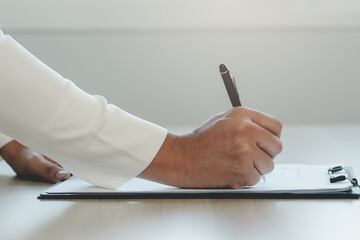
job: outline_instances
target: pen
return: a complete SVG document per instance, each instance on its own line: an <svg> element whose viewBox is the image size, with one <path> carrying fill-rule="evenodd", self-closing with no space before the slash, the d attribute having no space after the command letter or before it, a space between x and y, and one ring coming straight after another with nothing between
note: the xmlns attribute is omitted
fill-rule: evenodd
<svg viewBox="0 0 360 240"><path fill-rule="evenodd" d="M224 64L220 64L219 69L227 92L233 107L242 106L241 102L242 102L237 89L235 79L232 75L230 69L227 68ZM266 180L264 174L261 174L261 176L264 182Z"/></svg>
<svg viewBox="0 0 360 240"><path fill-rule="evenodd" d="M222 77L223 81L229 97L233 107L242 106L241 103L241 102L236 85L235 80L232 76L230 70L223 64L222 63L219 67L220 73Z"/></svg>

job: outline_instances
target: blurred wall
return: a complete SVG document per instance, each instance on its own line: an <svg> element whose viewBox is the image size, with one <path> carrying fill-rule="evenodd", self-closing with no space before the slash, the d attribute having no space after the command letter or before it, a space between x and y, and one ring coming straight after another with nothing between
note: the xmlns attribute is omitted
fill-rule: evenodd
<svg viewBox="0 0 360 240"><path fill-rule="evenodd" d="M229 66L237 80L238 87L246 106L259 109L279 117L285 124L294 123L360 123L360 112L358 105L360 101L360 2L349 0L305 0L299 1L279 0L275 1L255 0L127 0L100 1L92 0L64 0L60 1L42 0L33 1L27 0L0 0L0 24L4 32L9 34L36 56L65 77L71 79L79 86L90 93L103 95L111 102L136 115L167 127L184 125L191 126L199 124L214 113L228 110L231 106L218 71L218 65L223 62Z"/></svg>

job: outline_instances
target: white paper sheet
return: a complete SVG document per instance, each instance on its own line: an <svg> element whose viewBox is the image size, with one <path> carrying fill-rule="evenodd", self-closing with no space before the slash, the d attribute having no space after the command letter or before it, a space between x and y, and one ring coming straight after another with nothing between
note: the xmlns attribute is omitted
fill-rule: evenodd
<svg viewBox="0 0 360 240"><path fill-rule="evenodd" d="M277 164L272 173L266 175L266 181L261 180L257 185L249 187L245 187L238 189L186 189L174 187L153 182L137 178L131 180L116 190L97 187L78 178L73 176L68 180L52 187L45 192L46 193L54 194L59 193L192 193L231 192L239 192L278 193L302 193L325 192L348 191L353 185L347 180L335 183L330 183L327 169L340 164L320 165L283 164Z"/></svg>

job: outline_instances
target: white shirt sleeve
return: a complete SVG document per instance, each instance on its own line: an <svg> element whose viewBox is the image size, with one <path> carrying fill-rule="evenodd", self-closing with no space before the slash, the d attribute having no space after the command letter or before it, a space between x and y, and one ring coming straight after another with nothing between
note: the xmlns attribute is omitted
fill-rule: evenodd
<svg viewBox="0 0 360 240"><path fill-rule="evenodd" d="M83 91L72 82L64 78L40 61L9 36L3 34L0 29L0 131L11 137L57 161L64 167L74 174L87 181L100 186L112 188L118 187L141 172L148 166L159 150L167 134L167 130L156 125L136 117L107 102L105 98L91 95Z"/></svg>
<svg viewBox="0 0 360 240"><path fill-rule="evenodd" d="M0 149L8 143L13 140L13 139L1 133L0 134ZM0 128L1 130L1 126Z"/></svg>
<svg viewBox="0 0 360 240"><path fill-rule="evenodd" d="M12 140L11 138L1 133L0 134L0 149ZM2 159L0 155L0 157L0 162ZM0 128L1 130L1 126Z"/></svg>

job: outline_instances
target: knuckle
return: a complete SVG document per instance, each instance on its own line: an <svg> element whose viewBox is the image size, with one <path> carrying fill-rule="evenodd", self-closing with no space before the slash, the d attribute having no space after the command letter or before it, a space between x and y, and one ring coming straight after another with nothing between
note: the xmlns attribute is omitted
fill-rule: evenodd
<svg viewBox="0 0 360 240"><path fill-rule="evenodd" d="M236 128L236 136L238 137L242 137L243 135L250 134L255 130L255 125L250 122L245 120L238 124L238 126Z"/></svg>
<svg viewBox="0 0 360 240"><path fill-rule="evenodd" d="M247 133L251 132L255 129L255 125L252 123L248 121L244 121L241 127L241 130L245 131Z"/></svg>
<svg viewBox="0 0 360 240"><path fill-rule="evenodd" d="M253 147L249 144L245 142L242 142L238 144L238 150L241 154L245 155L249 155L248 154L253 152Z"/></svg>
<svg viewBox="0 0 360 240"><path fill-rule="evenodd" d="M244 162L249 155L253 152L253 149L251 145L247 143L243 142L240 142L235 145L234 149L231 154L234 158L238 160L242 160L243 165L244 163Z"/></svg>
<svg viewBox="0 0 360 240"><path fill-rule="evenodd" d="M244 113L245 108L244 110L244 108L239 106L240 107L234 107L231 112L231 113L235 114L235 115Z"/></svg>
<svg viewBox="0 0 360 240"><path fill-rule="evenodd" d="M235 108L231 109L229 113L228 112L228 117L235 117L248 115L248 110L246 108L239 106L237 107L233 107Z"/></svg>

